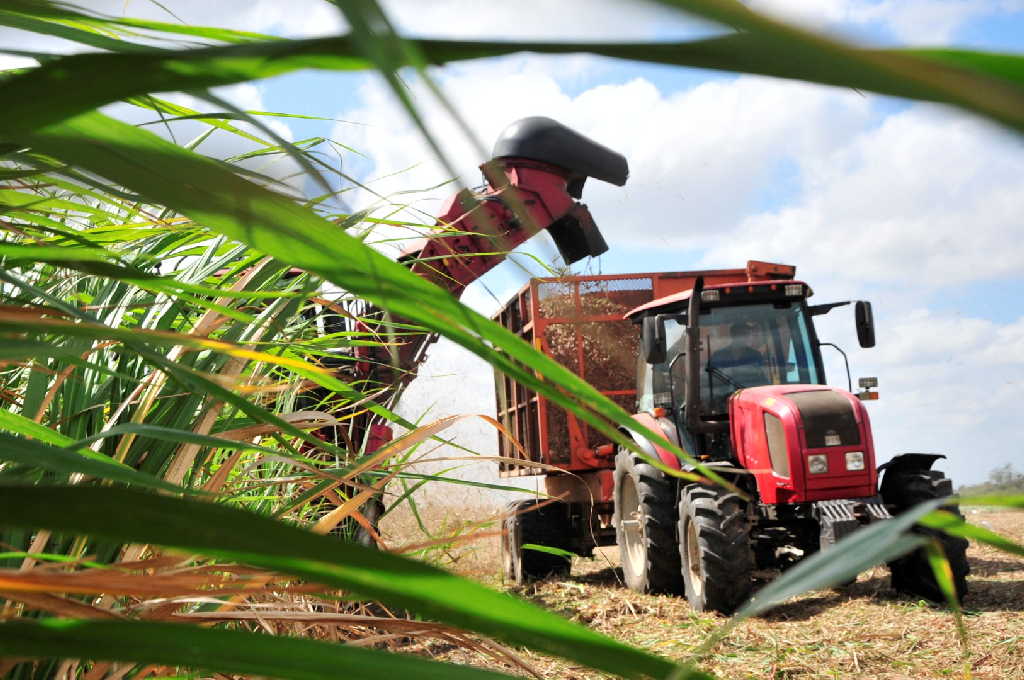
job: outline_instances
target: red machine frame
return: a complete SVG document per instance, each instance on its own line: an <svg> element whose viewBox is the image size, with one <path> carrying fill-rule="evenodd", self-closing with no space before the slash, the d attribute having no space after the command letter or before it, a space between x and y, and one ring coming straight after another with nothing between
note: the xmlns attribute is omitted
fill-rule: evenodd
<svg viewBox="0 0 1024 680"><path fill-rule="evenodd" d="M745 268L672 272L656 272L536 278L529 280L493 319L547 355L554 354L545 339L549 328L556 324L618 323L626 325L625 313L691 289L696 278L701 275L709 285L763 281L793 275L793 267L750 260ZM500 462L501 477L528 476L542 473L529 462L552 465L575 473L614 468L614 448L589 441L589 426L499 372L495 375L497 415L500 422L525 449L529 457L523 464ZM609 297L608 293L649 291L624 305L622 312L587 315L582 310L580 290L589 284L605 284L609 289L602 293L596 285L591 293ZM542 285L569 287L578 314L571 316L547 316L541 308L543 298ZM631 353L630 366L634 383L627 389L611 389L590 379L591 385L632 413L636 394L634 365L637 348L636 340L623 340L622 349ZM566 452L552 451L551 421L559 417L565 418L568 446ZM575 366L566 367L589 381L582 333L577 329L575 333ZM523 458L518 449L504 438L499 438L499 455L507 460ZM648 286L615 289L615 282L648 281Z"/></svg>

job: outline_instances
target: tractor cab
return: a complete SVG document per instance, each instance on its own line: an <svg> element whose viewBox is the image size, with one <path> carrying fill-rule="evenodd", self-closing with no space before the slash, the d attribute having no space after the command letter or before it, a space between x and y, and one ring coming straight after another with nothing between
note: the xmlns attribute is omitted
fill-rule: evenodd
<svg viewBox="0 0 1024 680"><path fill-rule="evenodd" d="M661 408L671 411L693 448L714 458L731 458L728 440L729 398L740 390L768 385L819 385L825 382L821 356L806 298L812 291L804 282L789 280L767 280L705 286L699 280L692 289L652 302L630 312L630 317L641 322L643 350L638 359L638 404L641 411Z"/></svg>
<svg viewBox="0 0 1024 680"><path fill-rule="evenodd" d="M640 411L660 408L674 421L681 445L704 460L729 464L749 471L763 502L795 503L872 495L877 479L868 413L853 393L827 386L812 317L847 303L808 306L807 299L813 292L806 283L786 278L707 285L698 277L691 289L648 303L629 314L642 324L638 400ZM857 321L863 345L874 342L869 303L858 303Z"/></svg>
<svg viewBox="0 0 1024 680"><path fill-rule="evenodd" d="M819 384L824 383L820 355L811 337L811 324L804 307L799 301L766 301L757 303L702 308L699 322L700 346L695 368L698 374L698 395L707 415L722 418L727 417L727 399L735 390L773 384ZM659 399L671 398L669 403L659 403L650 405L668 407L674 402L684 404L687 371L691 368L687 359L687 317L684 311L664 318L666 361L657 365L648 365L652 384L661 381L666 388Z"/></svg>

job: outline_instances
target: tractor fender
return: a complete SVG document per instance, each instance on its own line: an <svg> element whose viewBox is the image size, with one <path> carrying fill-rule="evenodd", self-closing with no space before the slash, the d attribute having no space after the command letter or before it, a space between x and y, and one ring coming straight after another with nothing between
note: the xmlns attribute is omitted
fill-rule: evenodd
<svg viewBox="0 0 1024 680"><path fill-rule="evenodd" d="M676 455L662 447L650 441L645 437L633 431L619 428L625 435L633 439L644 452L653 459L659 460L668 467L677 470L681 470L681 462ZM649 413L641 413L632 415L634 420L650 430L662 433L667 440L678 446L679 442L675 424L670 419L663 417L657 418Z"/></svg>
<svg viewBox="0 0 1024 680"><path fill-rule="evenodd" d="M945 454L905 453L896 456L878 467L878 471L892 470L894 474L905 471L928 471L937 460L946 458Z"/></svg>

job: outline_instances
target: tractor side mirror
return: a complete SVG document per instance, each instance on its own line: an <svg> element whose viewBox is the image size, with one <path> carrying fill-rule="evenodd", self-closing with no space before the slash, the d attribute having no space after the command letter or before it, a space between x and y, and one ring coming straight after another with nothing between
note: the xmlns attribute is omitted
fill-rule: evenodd
<svg viewBox="0 0 1024 680"><path fill-rule="evenodd" d="M855 317L857 334L860 346L864 348L869 348L874 347L876 342L875 335L875 330L871 303L867 301L857 301L855 307Z"/></svg>
<svg viewBox="0 0 1024 680"><path fill-rule="evenodd" d="M642 323L641 341L644 360L649 364L658 364L666 362L666 343L663 322L656 316L648 316L643 318Z"/></svg>

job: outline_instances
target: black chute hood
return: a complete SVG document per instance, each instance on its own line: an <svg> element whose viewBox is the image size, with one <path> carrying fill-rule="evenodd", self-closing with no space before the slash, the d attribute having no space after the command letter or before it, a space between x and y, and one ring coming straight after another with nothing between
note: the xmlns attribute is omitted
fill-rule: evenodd
<svg viewBox="0 0 1024 680"><path fill-rule="evenodd" d="M537 116L520 119L507 127L499 137L494 147L492 158L518 157L548 163L571 171L568 192L575 198L581 198L583 184L588 176L618 186L625 185L629 173L627 160L624 156L590 139L550 118Z"/></svg>

